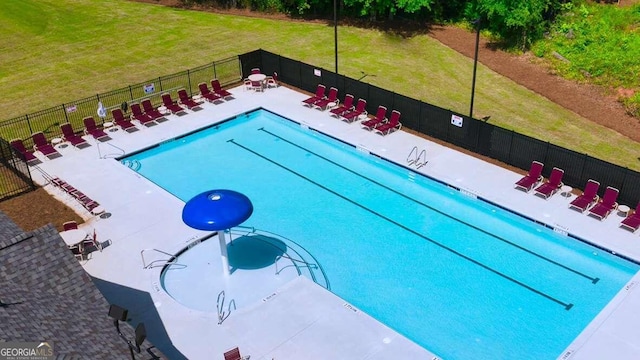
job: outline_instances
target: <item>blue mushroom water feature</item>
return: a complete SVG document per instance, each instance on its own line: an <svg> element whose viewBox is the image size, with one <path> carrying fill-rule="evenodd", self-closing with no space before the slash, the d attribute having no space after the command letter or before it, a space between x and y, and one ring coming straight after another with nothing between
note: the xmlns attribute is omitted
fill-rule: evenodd
<svg viewBox="0 0 640 360"><path fill-rule="evenodd" d="M184 223L191 227L199 230L212 231L218 231L218 235L220 244L223 269L225 276L230 274L225 235L225 230L229 229L242 223L250 217L253 211L253 205L247 196L238 192L231 190L220 189L206 191L197 195L188 201L185 205L182 212L182 218Z"/></svg>

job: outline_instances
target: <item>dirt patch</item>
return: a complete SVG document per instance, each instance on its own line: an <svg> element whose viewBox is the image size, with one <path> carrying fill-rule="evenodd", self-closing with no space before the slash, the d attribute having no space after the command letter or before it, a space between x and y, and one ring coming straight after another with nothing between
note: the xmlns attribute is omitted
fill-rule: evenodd
<svg viewBox="0 0 640 360"><path fill-rule="evenodd" d="M31 231L51 223L60 231L62 231L62 224L67 221L76 221L79 225L85 221L71 209L53 197L41 187L34 191L2 202L0 202L0 210L6 214L21 228L25 231Z"/></svg>

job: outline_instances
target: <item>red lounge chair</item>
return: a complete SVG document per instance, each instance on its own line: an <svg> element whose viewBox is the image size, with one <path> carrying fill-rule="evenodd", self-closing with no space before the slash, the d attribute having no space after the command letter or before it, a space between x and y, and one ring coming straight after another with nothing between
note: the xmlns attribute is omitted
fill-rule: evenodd
<svg viewBox="0 0 640 360"><path fill-rule="evenodd" d="M367 115L366 106L366 100L360 98L357 103L355 109L351 111L348 111L340 115L341 120L346 122L351 123L358 120L361 115Z"/></svg>
<svg viewBox="0 0 640 360"><path fill-rule="evenodd" d="M212 79L211 82L213 92L219 95L225 100L229 100L234 98L232 94L228 91L222 88L218 79Z"/></svg>
<svg viewBox="0 0 640 360"><path fill-rule="evenodd" d="M210 91L206 83L200 83L198 86L201 94L206 100L215 104L222 103L221 96L215 93Z"/></svg>
<svg viewBox="0 0 640 360"><path fill-rule="evenodd" d="M125 119L125 118L121 109L117 108L112 110L112 114L115 125L128 132L133 132L138 130L138 129L135 125L131 123L129 119Z"/></svg>
<svg viewBox="0 0 640 360"><path fill-rule="evenodd" d="M84 133L91 136L95 139L101 141L105 141L110 138L107 133L106 133L101 129L97 127L95 121L93 117L87 117L82 120L85 126Z"/></svg>
<svg viewBox="0 0 640 360"><path fill-rule="evenodd" d="M144 99L141 104L144 110L145 114L149 115L156 123L162 122L167 120L162 113L155 108L152 104L150 99Z"/></svg>
<svg viewBox="0 0 640 360"><path fill-rule="evenodd" d="M633 214L629 215L621 222L620 227L621 227L630 231L633 232L637 231L640 226L640 204L639 202L634 211Z"/></svg>
<svg viewBox="0 0 640 360"><path fill-rule="evenodd" d="M330 88L330 89L327 97L319 100L312 104L312 107L314 107L322 111L326 110L329 105L332 104L332 106L336 106L339 102L338 97L338 92L337 88L333 87Z"/></svg>
<svg viewBox="0 0 640 360"><path fill-rule="evenodd" d="M61 155L52 145L48 143L43 133L41 132L37 132L31 135L34 143L34 150L39 151L44 155L49 158L53 158L61 156Z"/></svg>
<svg viewBox="0 0 640 360"><path fill-rule="evenodd" d="M163 103L164 106L173 114L180 114L182 115L186 114L185 109L180 106L174 102L169 93L165 93L161 95L161 96Z"/></svg>
<svg viewBox="0 0 640 360"><path fill-rule="evenodd" d="M312 107L313 104L318 101L325 98L325 92L326 88L324 85L320 84L317 87L316 91L314 96L308 98L302 101L303 105L303 106Z"/></svg>
<svg viewBox="0 0 640 360"><path fill-rule="evenodd" d="M61 131L62 131L64 140L72 144L74 147L79 148L90 146L81 136L76 135L70 123L65 123L60 125Z"/></svg>
<svg viewBox="0 0 640 360"><path fill-rule="evenodd" d="M383 136L400 129L402 125L399 121L401 115L399 111L393 109L390 120L386 123L382 123L376 126L373 130Z"/></svg>
<svg viewBox="0 0 640 360"><path fill-rule="evenodd" d="M589 215L599 219L601 221L607 217L611 211L618 207L617 198L619 193L618 189L611 187L607 187L603 196L602 200L592 207L589 211Z"/></svg>
<svg viewBox="0 0 640 360"><path fill-rule="evenodd" d="M185 89L180 89L179 91L178 89L178 94L180 103L185 106L190 110L201 109L200 104L192 99L187 93Z"/></svg>
<svg viewBox="0 0 640 360"><path fill-rule="evenodd" d="M251 357L249 356L241 356L240 353L239 348L235 348L225 352L224 355L224 359L227 360L247 360Z"/></svg>
<svg viewBox="0 0 640 360"><path fill-rule="evenodd" d="M348 93L345 97L344 102L339 106L330 110L331 116L338 118L339 118L339 116L345 113L354 109L354 105L353 104L354 100L354 96Z"/></svg>
<svg viewBox="0 0 640 360"><path fill-rule="evenodd" d="M367 130L371 130L375 127L383 123L386 123L388 119L386 117L387 108L381 105L380 105L377 110L376 115L373 119L366 120L361 123L362 128Z"/></svg>
<svg viewBox="0 0 640 360"><path fill-rule="evenodd" d="M534 191L535 195L537 195L546 199L547 199L553 195L563 186L562 179L564 172L564 170L554 167L551 173L548 181L537 187Z"/></svg>
<svg viewBox="0 0 640 360"><path fill-rule="evenodd" d="M152 116L148 114L144 113L142 109L138 103L131 103L130 107L132 114L133 119L134 119L140 122L140 124L147 126L157 125L157 124Z"/></svg>
<svg viewBox="0 0 640 360"><path fill-rule="evenodd" d="M515 188L520 189L526 192L528 192L538 184L543 178L541 174L544 166L541 162L533 161L530 168L528 174L515 183Z"/></svg>
<svg viewBox="0 0 640 360"><path fill-rule="evenodd" d="M10 141L10 144L22 159L28 163L35 162L39 162L39 159L34 155L32 151L26 149L21 139L14 139Z"/></svg>
<svg viewBox="0 0 640 360"><path fill-rule="evenodd" d="M572 201L569 205L570 208L578 211L582 213L589 207L598 201L599 197L597 193L600 185L600 183L594 180L589 179L582 194Z"/></svg>

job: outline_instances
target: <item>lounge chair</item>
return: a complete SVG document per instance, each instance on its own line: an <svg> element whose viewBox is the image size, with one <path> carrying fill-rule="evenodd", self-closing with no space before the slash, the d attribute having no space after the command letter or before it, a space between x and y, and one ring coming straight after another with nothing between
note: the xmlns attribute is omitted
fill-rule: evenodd
<svg viewBox="0 0 640 360"><path fill-rule="evenodd" d="M153 120L157 123L159 123L167 120L164 116L157 108L153 106L150 99L144 99L141 104L143 109L144 109L145 114L146 114L153 118Z"/></svg>
<svg viewBox="0 0 640 360"><path fill-rule="evenodd" d="M233 94L226 90L222 88L218 79L212 79L211 82L213 92L219 95L225 100L229 100L234 99Z"/></svg>
<svg viewBox="0 0 640 360"><path fill-rule="evenodd" d="M312 107L314 103L320 100L325 98L325 92L326 88L323 84L318 84L315 94L315 95L308 98L302 101L303 105L303 106Z"/></svg>
<svg viewBox="0 0 640 360"><path fill-rule="evenodd" d="M200 103L199 103L195 101L190 97L189 96L185 89L180 89L179 91L178 89L178 94L180 103L188 108L188 109L193 110L201 110Z"/></svg>
<svg viewBox="0 0 640 360"><path fill-rule="evenodd" d="M377 110L375 117L371 119L366 120L361 123L362 128L367 130L371 130L377 126L388 121L386 117L387 108L384 106L380 105Z"/></svg>
<svg viewBox="0 0 640 360"><path fill-rule="evenodd" d="M547 182L546 182L534 189L534 194L546 199L550 198L553 195L563 186L562 179L564 172L564 170L554 167Z"/></svg>
<svg viewBox="0 0 640 360"><path fill-rule="evenodd" d="M163 93L161 96L163 103L163 104L172 114L181 115L182 115L186 114L186 112L184 108L183 108L175 102L174 101L169 93Z"/></svg>
<svg viewBox="0 0 640 360"><path fill-rule="evenodd" d="M600 183L594 180L589 179L586 184L585 188L582 194L575 199L569 204L569 208L576 210L582 213L588 208L599 201L599 197L597 193L599 189Z"/></svg>
<svg viewBox="0 0 640 360"><path fill-rule="evenodd" d="M63 231L73 230L78 229L78 226L76 221L68 221L63 223Z"/></svg>
<svg viewBox="0 0 640 360"><path fill-rule="evenodd" d="M537 161L533 161L530 167L528 174L515 183L515 188L528 192L538 184L543 178L541 174L544 166L543 163Z"/></svg>
<svg viewBox="0 0 640 360"><path fill-rule="evenodd" d="M225 352L224 355L224 359L227 360L247 360L251 357L249 356L242 356L241 357L240 352L238 347L235 348Z"/></svg>
<svg viewBox="0 0 640 360"><path fill-rule="evenodd" d="M84 133L91 136L96 140L101 141L105 141L110 139L109 135L102 130L103 129L98 128L93 117L86 117L82 120L85 126Z"/></svg>
<svg viewBox="0 0 640 360"><path fill-rule="evenodd" d="M401 115L399 111L393 110L389 121L385 123L382 123L373 128L373 131L383 136L400 129L402 126L399 120Z"/></svg>
<svg viewBox="0 0 640 360"><path fill-rule="evenodd" d="M115 125L119 127L123 130L129 132L133 132L139 130L130 120L125 118L121 109L117 108L116 109L112 109L112 114Z"/></svg>
<svg viewBox="0 0 640 360"><path fill-rule="evenodd" d="M206 99L206 100L215 104L217 104L223 102L223 100L221 100L221 96L209 90L209 89L206 83L201 83L198 85L200 92L201 96Z"/></svg>
<svg viewBox="0 0 640 360"><path fill-rule="evenodd" d="M630 231L633 232L637 231L640 226L640 201L634 210L633 214L628 215L621 223L620 226L621 227Z"/></svg>
<svg viewBox="0 0 640 360"><path fill-rule="evenodd" d="M63 134L63 139L68 142L72 145L77 148L82 148L90 146L81 136L76 135L70 123L65 123L60 125L60 128Z"/></svg>
<svg viewBox="0 0 640 360"><path fill-rule="evenodd" d="M139 103L131 103L130 107L132 114L132 118L136 120L141 124L146 126L150 126L157 125L157 123L151 115L144 113Z"/></svg>
<svg viewBox="0 0 640 360"><path fill-rule="evenodd" d="M346 94L344 100L341 105L337 107L330 110L331 117L332 116L338 118L343 114L354 109L354 105L353 104L354 100L354 96L350 94Z"/></svg>
<svg viewBox="0 0 640 360"><path fill-rule="evenodd" d="M337 88L333 87L332 86L329 90L328 96L313 103L312 107L316 108L322 111L326 110L329 105L334 106L338 105L339 102L338 97L338 92Z"/></svg>
<svg viewBox="0 0 640 360"><path fill-rule="evenodd" d="M46 140L46 138L42 132L37 132L31 135L34 143L34 150L39 151L44 155L50 159L55 158L62 155Z"/></svg>
<svg viewBox="0 0 640 360"><path fill-rule="evenodd" d="M14 139L10 141L10 144L22 159L27 162L27 164L40 162L40 160L34 155L32 151L28 150L24 145L23 141L20 139Z"/></svg>
<svg viewBox="0 0 640 360"><path fill-rule="evenodd" d="M357 121L361 115L367 115L366 106L366 100L360 98L358 101L354 110L348 111L340 115L339 118L343 121L350 123Z"/></svg>
<svg viewBox="0 0 640 360"><path fill-rule="evenodd" d="M602 200L600 201L589 210L589 215L601 220L605 219L610 213L613 210L618 206L617 202L617 198L619 193L618 189L608 186L605 191Z"/></svg>

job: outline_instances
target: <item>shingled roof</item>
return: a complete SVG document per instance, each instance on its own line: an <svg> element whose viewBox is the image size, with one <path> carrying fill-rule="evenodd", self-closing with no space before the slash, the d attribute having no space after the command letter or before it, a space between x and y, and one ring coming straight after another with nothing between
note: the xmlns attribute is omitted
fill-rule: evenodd
<svg viewBox="0 0 640 360"><path fill-rule="evenodd" d="M19 341L23 342L52 341L54 345L54 353L58 359L127 359L131 357L127 344L118 335L113 324L113 320L107 314L110 306L84 270L66 246L53 226L49 225L29 233L25 233L0 211L0 323L0 341ZM160 358L167 358L150 344L146 340L140 348L144 349L153 348L153 353ZM128 339L133 339L133 328L123 324L120 328ZM135 354L137 359L148 359L152 356L144 350L141 354Z"/></svg>

